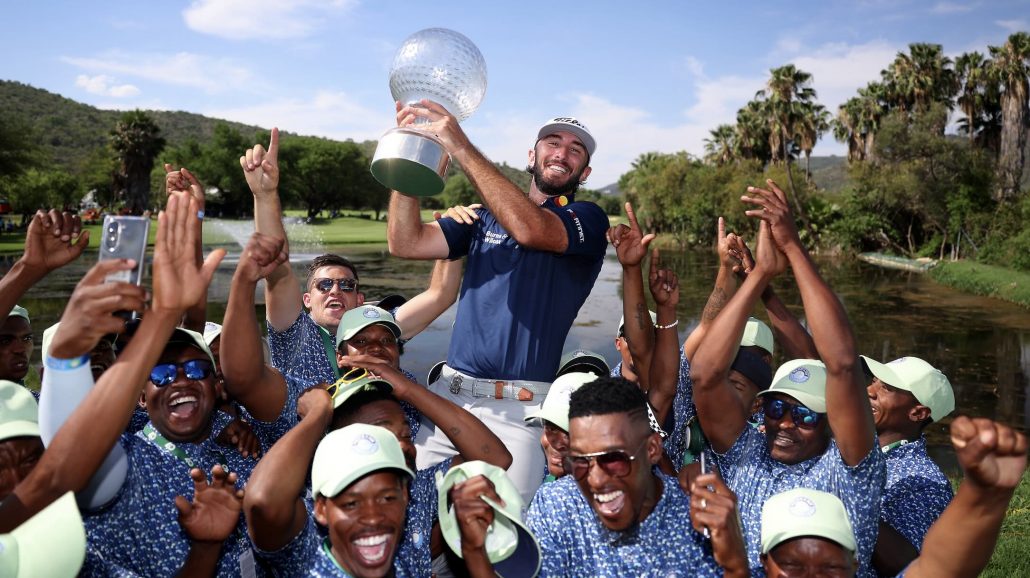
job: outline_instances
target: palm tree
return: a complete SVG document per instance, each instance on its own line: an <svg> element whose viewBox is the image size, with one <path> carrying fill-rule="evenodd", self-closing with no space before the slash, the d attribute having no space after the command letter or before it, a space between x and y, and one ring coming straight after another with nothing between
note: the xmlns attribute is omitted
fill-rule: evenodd
<svg viewBox="0 0 1030 578"><path fill-rule="evenodd" d="M832 125L834 137L837 141L847 144L848 150L848 162L853 162L865 160L865 146L864 138L859 129L859 97L854 97L839 106L837 116Z"/></svg>
<svg viewBox="0 0 1030 578"><path fill-rule="evenodd" d="M771 160L771 152L769 148L769 129L762 111L762 105L757 101L751 101L738 111L735 126L736 134L735 139L736 153L739 158L760 160L763 164Z"/></svg>
<svg viewBox="0 0 1030 578"><path fill-rule="evenodd" d="M888 91L889 101L905 112L916 113L928 110L932 103L939 102L950 108L952 96L957 88L957 82L951 59L943 55L943 47L939 44L915 43L909 45L909 53L899 53L888 69L881 73Z"/></svg>
<svg viewBox="0 0 1030 578"><path fill-rule="evenodd" d="M139 214L150 208L150 176L156 156L162 151L166 143L165 139L160 136L160 129L148 115L139 109L124 113L110 134L110 143L118 158L120 166L120 178L124 185L129 209L133 214Z"/></svg>
<svg viewBox="0 0 1030 578"><path fill-rule="evenodd" d="M734 159L736 146L736 133L733 125L723 124L710 131L711 138L705 139L705 160L718 166L726 165Z"/></svg>
<svg viewBox="0 0 1030 578"><path fill-rule="evenodd" d="M856 108L859 129L864 141L862 145L863 153L863 158L873 161L876 159L875 138L881 121L888 111L886 100L889 94L889 87L881 83L871 82L866 87L859 89L859 95Z"/></svg>
<svg viewBox="0 0 1030 578"><path fill-rule="evenodd" d="M1000 146L998 164L998 188L996 194L997 199L1002 200L1011 199L1018 192L1024 164L1024 153L1029 114L1028 108L1030 63L1030 33L1020 32L1011 35L1002 47L989 46L992 58L989 66L990 74L1002 87L1001 99L1002 119Z"/></svg>
<svg viewBox="0 0 1030 578"><path fill-rule="evenodd" d="M965 116L964 123L960 121L960 129L967 134L971 146L974 144L986 103L986 92L988 84L986 60L982 53L975 52L965 53L955 60L955 67L959 82L959 92L957 100L957 104Z"/></svg>
<svg viewBox="0 0 1030 578"><path fill-rule="evenodd" d="M822 104L815 103L805 103L800 110L800 115L794 129L794 138L805 157L805 170L806 182L810 182L811 177L810 166L810 159L811 153L820 137L828 131L830 127L831 115Z"/></svg>

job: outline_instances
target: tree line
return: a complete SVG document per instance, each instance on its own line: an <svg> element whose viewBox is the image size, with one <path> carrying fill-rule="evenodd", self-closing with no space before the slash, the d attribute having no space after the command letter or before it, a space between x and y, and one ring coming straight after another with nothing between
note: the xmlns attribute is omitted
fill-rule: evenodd
<svg viewBox="0 0 1030 578"><path fill-rule="evenodd" d="M773 178L790 188L795 211L811 244L826 250L885 251L911 257L974 258L1030 271L1030 209L1025 162L1030 115L1028 108L1030 69L1030 34L1021 32L1010 35L1003 45L948 58L939 44L913 43L882 70L880 79L862 88L833 114L818 102L811 74L790 65L772 69L765 87L738 111L735 124L711 129L702 159L686 153L641 155L618 183L627 198L641 206L641 215L653 230L670 234L683 246L711 244L716 217L724 215L735 229L750 233L748 222L740 216L739 197L747 185ZM848 177L841 191L827 191L814 183L808 163L816 141L829 134L847 146ZM946 133L953 125L958 135Z"/></svg>

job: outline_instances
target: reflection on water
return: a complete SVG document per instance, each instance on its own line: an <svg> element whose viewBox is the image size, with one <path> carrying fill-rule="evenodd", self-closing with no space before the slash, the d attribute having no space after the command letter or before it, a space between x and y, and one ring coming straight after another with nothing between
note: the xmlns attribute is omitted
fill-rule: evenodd
<svg viewBox="0 0 1030 578"><path fill-rule="evenodd" d="M821 262L821 270L847 307L861 352L884 362L905 355L918 355L946 372L955 389L959 412L989 417L1027 430L1030 400L1026 390L1030 381L1030 311L1008 303L959 293L936 284L919 274L881 269L857 262ZM603 353L613 364L617 359L613 342L621 311L621 269L610 251L592 293L581 310L567 342L566 349L583 348ZM370 301L394 292L412 296L424 288L433 262L407 261L391 257L384 246L357 246L339 250L354 260L359 269L363 291ZM679 309L681 338L695 325L714 281L717 264L714 255L668 251L662 259L680 275L682 292ZM57 321L76 282L96 258L95 253L85 255L82 261L52 274L21 301L31 313L37 344L44 328ZM402 365L423 379L429 367L445 356L455 310L454 306L407 346ZM208 317L216 321L222 318L237 254L233 256L218 270L209 295ZM800 296L787 280L780 280L774 285L788 307L800 314ZM927 432L933 447L947 446L946 424L932 424ZM306 263L293 263L299 278L306 277ZM17 256L0 259L5 271ZM258 304L263 301L262 289L258 287ZM34 360L39 362L38 348Z"/></svg>

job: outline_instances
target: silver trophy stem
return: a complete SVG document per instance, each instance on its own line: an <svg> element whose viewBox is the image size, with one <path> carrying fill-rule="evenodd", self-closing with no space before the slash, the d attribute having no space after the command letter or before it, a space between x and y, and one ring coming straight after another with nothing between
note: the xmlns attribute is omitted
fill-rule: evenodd
<svg viewBox="0 0 1030 578"><path fill-rule="evenodd" d="M444 176L449 165L450 158L441 143L432 135L408 128L397 127L387 131L379 141L370 169L373 176L384 186L410 196L431 196L440 193L444 186Z"/></svg>

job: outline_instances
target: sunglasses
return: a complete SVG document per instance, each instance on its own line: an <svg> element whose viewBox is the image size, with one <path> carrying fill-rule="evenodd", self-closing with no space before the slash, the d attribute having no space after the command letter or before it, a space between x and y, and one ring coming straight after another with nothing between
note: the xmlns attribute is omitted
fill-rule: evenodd
<svg viewBox="0 0 1030 578"><path fill-rule="evenodd" d="M593 461L606 473L611 476L621 478L629 474L633 461L637 458L636 454L649 441L646 437L642 444L631 454L624 450L616 450L579 455L567 455L564 459L565 471L573 476L574 480L582 480L588 473Z"/></svg>
<svg viewBox="0 0 1030 578"><path fill-rule="evenodd" d="M163 387L169 385L174 382L178 374L178 369L181 367L187 379L196 381L207 378L213 374L213 366L209 360L199 359L186 361L180 364L176 363L167 363L156 365L150 373L150 380L156 387Z"/></svg>
<svg viewBox="0 0 1030 578"><path fill-rule="evenodd" d="M335 284L341 292L347 293L355 291L357 289L358 281L352 278L341 278L337 279L325 278L320 278L315 281L313 286L318 289L321 293L325 294L330 292Z"/></svg>
<svg viewBox="0 0 1030 578"><path fill-rule="evenodd" d="M369 375L368 370L363 368L353 368L343 375L335 382L327 387L327 391L334 400L338 393L347 386Z"/></svg>
<svg viewBox="0 0 1030 578"><path fill-rule="evenodd" d="M791 403L780 399L770 398L765 398L763 405L763 411L765 416L774 420L779 420L789 411L795 426L808 429L815 429L823 418L824 414L816 412L802 405Z"/></svg>

